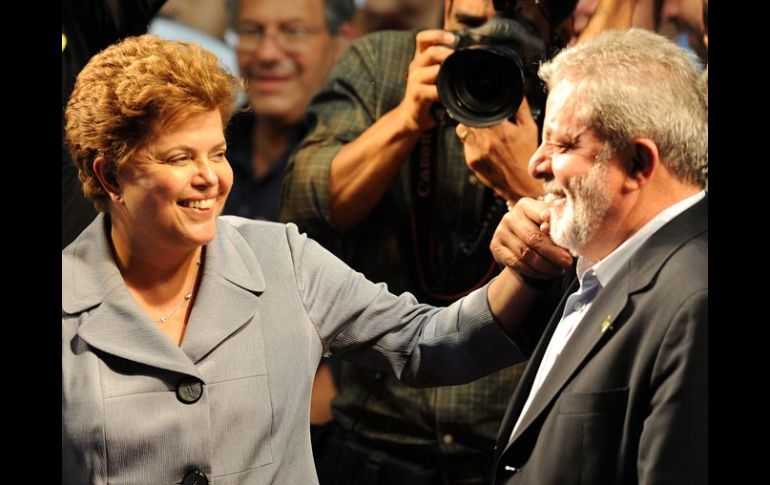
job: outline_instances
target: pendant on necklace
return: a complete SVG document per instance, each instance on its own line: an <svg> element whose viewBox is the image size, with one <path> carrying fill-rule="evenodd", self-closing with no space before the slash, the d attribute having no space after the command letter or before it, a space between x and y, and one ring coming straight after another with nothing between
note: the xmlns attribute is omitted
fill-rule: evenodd
<svg viewBox="0 0 770 485"><path fill-rule="evenodd" d="M170 312L161 316L159 319L159 323L164 323L172 316L190 300L192 296L192 292L188 292L184 297L183 301L181 302Z"/></svg>

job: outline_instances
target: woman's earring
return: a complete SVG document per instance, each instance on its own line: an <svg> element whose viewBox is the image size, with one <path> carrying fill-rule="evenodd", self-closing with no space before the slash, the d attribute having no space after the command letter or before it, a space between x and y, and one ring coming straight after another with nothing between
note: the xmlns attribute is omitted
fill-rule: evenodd
<svg viewBox="0 0 770 485"><path fill-rule="evenodd" d="M116 199L114 200L118 202L122 200L120 199L122 198L120 194L115 194L114 198Z"/></svg>

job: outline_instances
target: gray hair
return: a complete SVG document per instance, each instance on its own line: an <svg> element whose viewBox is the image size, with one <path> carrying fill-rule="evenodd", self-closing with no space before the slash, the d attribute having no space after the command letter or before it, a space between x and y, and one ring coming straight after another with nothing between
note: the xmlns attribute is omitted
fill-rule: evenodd
<svg viewBox="0 0 770 485"><path fill-rule="evenodd" d="M631 29L626 31L606 31L595 37L562 51L552 60L540 66L539 75L550 89L565 80L575 83L577 100L584 104L578 114L579 122L592 128L614 154L626 153L635 138L650 138L657 146L663 165L681 181L702 187L706 182L708 161L708 97L699 81L699 74L696 63L686 52L662 36L643 29Z"/></svg>

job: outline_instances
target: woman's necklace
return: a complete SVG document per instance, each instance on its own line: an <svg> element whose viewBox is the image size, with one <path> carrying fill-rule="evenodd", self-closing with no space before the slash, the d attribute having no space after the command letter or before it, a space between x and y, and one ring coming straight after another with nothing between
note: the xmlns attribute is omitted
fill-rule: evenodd
<svg viewBox="0 0 770 485"><path fill-rule="evenodd" d="M160 323L164 323L172 316L184 306L187 304L192 297L193 293L192 290L184 295L183 299L174 309L167 313L160 316L158 321ZM198 268L200 265L200 260L196 262Z"/></svg>
<svg viewBox="0 0 770 485"><path fill-rule="evenodd" d="M159 321L160 323L164 323L180 309L190 300L192 296L192 292L189 292L184 295L184 299L170 312L160 316Z"/></svg>

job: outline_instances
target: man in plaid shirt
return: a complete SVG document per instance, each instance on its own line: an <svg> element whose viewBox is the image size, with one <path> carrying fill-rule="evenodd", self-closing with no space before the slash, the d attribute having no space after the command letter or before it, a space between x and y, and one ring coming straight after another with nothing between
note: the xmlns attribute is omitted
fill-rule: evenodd
<svg viewBox="0 0 770 485"><path fill-rule="evenodd" d="M449 47L456 39L450 31L478 27L495 13L491 0L446 0L444 30L374 33L353 43L330 74L330 78L309 107L310 131L288 166L282 188L281 220L295 222L302 230L337 252L347 263L373 281L386 281L391 292L411 291L420 301L444 305L486 283L498 270L487 248L508 201L541 195L543 186L526 173L527 162L538 144L538 128L526 99L513 122L508 120L488 128L474 128L437 121L432 107L438 100L435 82L440 63L453 52ZM462 484L487 483L492 462L494 440L507 405L524 365L510 367L467 385L432 389L409 389L391 376L343 363L341 390L332 407L339 428L316 461L321 484L399 483ZM571 13L575 1L550 2L550 23L533 1L519 2L517 20L542 39L551 39L551 26ZM529 318L544 323L551 311L532 311Z"/></svg>

